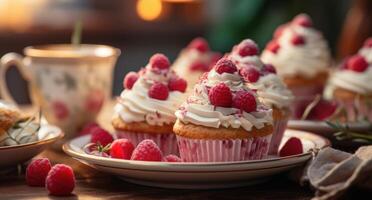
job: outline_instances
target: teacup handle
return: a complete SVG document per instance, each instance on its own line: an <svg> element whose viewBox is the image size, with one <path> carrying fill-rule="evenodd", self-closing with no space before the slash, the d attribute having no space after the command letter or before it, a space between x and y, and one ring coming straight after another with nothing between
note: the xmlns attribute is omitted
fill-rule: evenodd
<svg viewBox="0 0 372 200"><path fill-rule="evenodd" d="M23 56L20 55L16 53L6 53L0 60L0 94L3 99L11 103L17 104L16 102L9 91L9 88L6 82L6 74L9 68L13 66L15 66L20 72L23 77L27 80L29 80L28 74L27 74L25 66L23 62Z"/></svg>

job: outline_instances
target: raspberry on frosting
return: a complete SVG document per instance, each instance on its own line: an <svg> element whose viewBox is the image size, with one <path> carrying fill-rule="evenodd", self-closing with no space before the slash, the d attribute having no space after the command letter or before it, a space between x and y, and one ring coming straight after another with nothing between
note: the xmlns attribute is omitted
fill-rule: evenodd
<svg viewBox="0 0 372 200"><path fill-rule="evenodd" d="M293 19L292 23L295 24L305 27L311 27L312 25L312 21L310 17L306 14L302 14L304 13L298 15Z"/></svg>
<svg viewBox="0 0 372 200"><path fill-rule="evenodd" d="M296 34L295 33L291 39L291 43L296 46L300 45L304 45L305 43L305 38L303 36Z"/></svg>
<svg viewBox="0 0 372 200"><path fill-rule="evenodd" d="M149 97L159 100L166 100L168 98L169 92L168 87L165 85L161 83L154 83L150 88L148 92Z"/></svg>
<svg viewBox="0 0 372 200"><path fill-rule="evenodd" d="M216 106L225 107L231 107L232 103L232 94L229 87L224 83L219 83L211 88L208 94L209 99L212 105Z"/></svg>
<svg viewBox="0 0 372 200"><path fill-rule="evenodd" d="M364 57L360 55L355 55L348 59L347 64L347 69L352 70L356 72L363 72L367 69L368 65L368 64Z"/></svg>
<svg viewBox="0 0 372 200"><path fill-rule="evenodd" d="M132 88L134 84L137 80L139 76L136 72L129 72L125 77L123 83L124 88L127 89L132 89Z"/></svg>
<svg viewBox="0 0 372 200"><path fill-rule="evenodd" d="M234 63L230 60L226 58L223 58L221 59L217 62L215 67L215 71L220 74L226 73L230 73L231 74L237 71L237 68Z"/></svg>
<svg viewBox="0 0 372 200"><path fill-rule="evenodd" d="M178 77L173 77L169 80L168 85L168 87L170 91L176 91L185 92L187 88L187 83L185 79Z"/></svg>
<svg viewBox="0 0 372 200"><path fill-rule="evenodd" d="M246 112L252 112L256 110L257 104L256 99L253 94L247 91L240 91L236 92L233 98L233 102L232 106L236 108L240 109Z"/></svg>
<svg viewBox="0 0 372 200"><path fill-rule="evenodd" d="M275 54L277 53L280 48L280 47L279 43L275 40L270 41L267 45L266 48L266 49L270 51Z"/></svg>
<svg viewBox="0 0 372 200"><path fill-rule="evenodd" d="M157 53L158 54L154 54L150 59L149 63L150 63L152 68L154 69L163 70L168 69L170 65L170 63L167 57L163 54Z"/></svg>
<svg viewBox="0 0 372 200"><path fill-rule="evenodd" d="M198 37L191 41L189 45L188 44L188 48L193 49L195 49L202 53L204 53L208 51L209 51L209 47L208 43L204 38Z"/></svg>
<svg viewBox="0 0 372 200"><path fill-rule="evenodd" d="M240 75L244 78L244 80L248 82L253 83L257 82L259 80L260 74L258 70L253 66L249 66L249 65L245 67L244 67L239 70Z"/></svg>
<svg viewBox="0 0 372 200"><path fill-rule="evenodd" d="M262 71L264 72L276 74L276 70L274 66L271 64L265 64L263 67Z"/></svg>
<svg viewBox="0 0 372 200"><path fill-rule="evenodd" d="M259 50L255 42L249 39L246 39L239 43L239 45L237 47L238 54L243 57L247 56L251 56L256 55L259 53Z"/></svg>

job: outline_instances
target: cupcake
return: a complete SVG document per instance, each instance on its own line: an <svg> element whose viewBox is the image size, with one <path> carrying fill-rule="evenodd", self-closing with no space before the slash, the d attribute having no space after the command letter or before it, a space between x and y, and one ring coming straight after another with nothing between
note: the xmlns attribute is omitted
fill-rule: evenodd
<svg viewBox="0 0 372 200"><path fill-rule="evenodd" d="M172 130L176 119L174 114L176 110L184 100L187 84L185 80L177 76L173 71L169 69L169 59L162 54L154 54L151 58L146 67L137 73L133 72L128 73L124 79L124 89L117 101L115 108L115 114L112 121L112 124L116 131L119 138L129 138L135 146L144 139L152 139L161 149L164 154L178 154L177 142L174 134Z"/></svg>
<svg viewBox="0 0 372 200"><path fill-rule="evenodd" d="M301 14L297 16L289 23L279 26L275 32L273 40L268 43L261 57L264 63L272 64L276 67L278 75L282 78L284 82L293 93L295 97L293 108L295 112L299 106L310 103L314 99L317 94L321 94L328 77L328 70L331 63L331 57L327 43L320 32L313 28L311 19L305 14Z"/></svg>
<svg viewBox="0 0 372 200"><path fill-rule="evenodd" d="M191 91L193 87L197 82L199 78L204 72L208 72L213 65L217 62L217 60L221 58L221 55L218 53L210 51L209 45L205 39L201 38L196 38L190 42L190 43L186 48L182 50L172 66L172 68L178 75L186 80L188 84L188 91Z"/></svg>
<svg viewBox="0 0 372 200"><path fill-rule="evenodd" d="M233 48L232 52L228 56L236 65L241 75L245 79L247 87L248 87L256 91L259 101L273 109L273 123L274 129L269 150L269 154L277 155L279 146L284 134L290 115L291 115L290 108L293 98L291 91L286 86L276 72L275 68L269 64L263 64L258 56L259 50L255 42L249 39L245 39Z"/></svg>
<svg viewBox="0 0 372 200"><path fill-rule="evenodd" d="M338 102L340 107L343 108L344 113L339 113L338 116L345 121L353 122L354 121L372 120L372 38L369 38L357 54L347 58L333 74L330 80L331 89L333 98Z"/></svg>
<svg viewBox="0 0 372 200"><path fill-rule="evenodd" d="M272 119L272 110L259 101L255 92L248 88L243 78L238 72L237 68L233 62L226 58L221 58L210 72L204 74L194 88L192 93L176 112L177 120L173 129L177 137L181 160L188 162L215 162L236 161L261 159L267 156L273 130Z"/></svg>

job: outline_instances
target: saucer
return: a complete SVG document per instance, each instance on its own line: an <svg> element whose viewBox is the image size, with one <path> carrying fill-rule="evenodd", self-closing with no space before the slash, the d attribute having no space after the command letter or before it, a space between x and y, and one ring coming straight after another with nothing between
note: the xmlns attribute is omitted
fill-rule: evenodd
<svg viewBox="0 0 372 200"><path fill-rule="evenodd" d="M83 150L84 145L90 142L90 135L78 137L68 142L63 145L63 150L69 155L83 163L95 168L100 171L117 176L126 181L142 185L166 188L191 189L205 189L228 188L254 184L266 181L274 175L287 171L295 167L302 165L312 157L310 150L323 148L330 145L328 140L315 134L307 132L287 129L285 133L282 144L283 145L290 137L295 136L301 139L306 153L285 157L272 156L267 159L231 162L199 163L179 163L159 162L137 161L108 158L86 154Z"/></svg>
<svg viewBox="0 0 372 200"><path fill-rule="evenodd" d="M64 134L58 127L50 125L41 125L40 129L38 133L44 139L37 141L18 145L10 146L4 146L0 147L0 169L11 167L25 162L29 160L41 152L59 139L63 138Z"/></svg>

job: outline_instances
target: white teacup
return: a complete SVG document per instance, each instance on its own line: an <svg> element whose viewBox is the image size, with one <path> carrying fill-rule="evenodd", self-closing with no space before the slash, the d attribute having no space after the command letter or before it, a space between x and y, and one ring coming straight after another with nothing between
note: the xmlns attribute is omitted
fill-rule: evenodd
<svg viewBox="0 0 372 200"><path fill-rule="evenodd" d="M0 91L3 99L15 103L10 93L11 85L6 84L5 74L8 68L15 65L20 71L22 75L28 82L32 102L34 106L40 107L48 122L56 125L60 127L64 130L66 139L74 136L78 129L86 123L95 120L104 103L111 95L113 75L113 71L117 58L120 54L120 50L109 46L84 44L77 46L66 44L58 44L54 45L32 46L24 49L25 58L15 53L8 53L1 58L0 73Z"/></svg>

